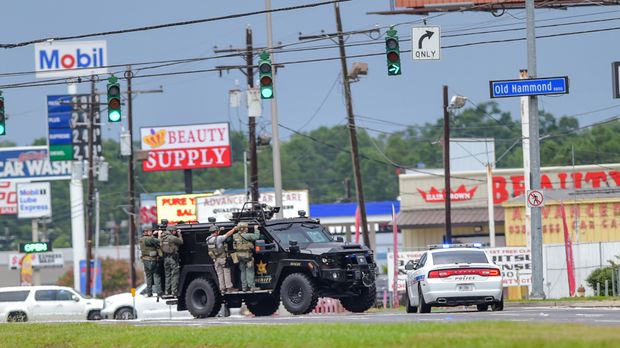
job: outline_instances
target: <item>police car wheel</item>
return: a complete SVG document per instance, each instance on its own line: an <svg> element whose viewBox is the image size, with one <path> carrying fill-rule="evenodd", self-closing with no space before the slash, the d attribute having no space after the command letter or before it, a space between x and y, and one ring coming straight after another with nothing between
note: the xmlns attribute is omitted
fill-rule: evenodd
<svg viewBox="0 0 620 348"><path fill-rule="evenodd" d="M501 300L492 304L491 307L492 311L503 311L504 307L503 297Z"/></svg>
<svg viewBox="0 0 620 348"><path fill-rule="evenodd" d="M421 313L430 313L431 311L431 306L426 303L424 299L424 298L421 287L418 290L419 301L418 312Z"/></svg>
<svg viewBox="0 0 620 348"><path fill-rule="evenodd" d="M214 282L203 277L192 280L187 288L185 296L185 300L188 311L196 318L207 317L212 317L218 314L221 307L221 296L220 292L215 290L216 288Z"/></svg>
<svg viewBox="0 0 620 348"><path fill-rule="evenodd" d="M280 291L281 295L281 299L284 306L291 314L297 315L310 313L316 306L318 301L318 293L317 288L313 281L307 275L300 273L292 273L287 276L282 283Z"/></svg>
<svg viewBox="0 0 620 348"><path fill-rule="evenodd" d="M278 310L280 303L280 299L271 295L266 295L258 298L256 301L248 302L247 305L248 310L255 316L269 316L273 314Z"/></svg>
<svg viewBox="0 0 620 348"><path fill-rule="evenodd" d="M355 296L341 298L340 301L344 308L349 311L355 313L360 313L364 312L369 309L373 306L376 300L376 288L374 284L370 287L365 287L361 289L359 295Z"/></svg>
<svg viewBox="0 0 620 348"><path fill-rule="evenodd" d="M409 296L408 290L406 290L405 299L406 302L405 303L406 313L416 313L418 308L416 307L418 306L411 306L411 302Z"/></svg>
<svg viewBox="0 0 620 348"><path fill-rule="evenodd" d="M487 304L480 304L476 305L478 311L482 312L487 311L488 311L489 305Z"/></svg>

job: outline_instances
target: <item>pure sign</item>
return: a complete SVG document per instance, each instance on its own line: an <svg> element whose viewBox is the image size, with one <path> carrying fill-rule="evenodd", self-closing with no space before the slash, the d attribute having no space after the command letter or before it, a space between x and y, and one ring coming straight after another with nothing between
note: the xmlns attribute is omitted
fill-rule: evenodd
<svg viewBox="0 0 620 348"><path fill-rule="evenodd" d="M229 137L229 123L218 123L216 124L207 124L153 127L141 128L141 149L148 152L147 159L143 161L143 171L176 170L221 167L231 167L231 149Z"/></svg>
<svg viewBox="0 0 620 348"><path fill-rule="evenodd" d="M51 251L52 249L51 243L47 242L30 242L26 243L20 243L19 247L19 251L22 253L39 253Z"/></svg>

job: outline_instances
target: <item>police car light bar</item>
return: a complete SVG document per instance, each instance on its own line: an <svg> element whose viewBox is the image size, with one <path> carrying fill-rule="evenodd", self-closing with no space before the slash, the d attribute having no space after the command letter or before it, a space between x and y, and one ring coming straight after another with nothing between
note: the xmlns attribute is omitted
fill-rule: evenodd
<svg viewBox="0 0 620 348"><path fill-rule="evenodd" d="M483 244L479 243L461 243L459 244L437 244L429 245L428 248L430 250L435 249L439 249L460 248L481 248Z"/></svg>

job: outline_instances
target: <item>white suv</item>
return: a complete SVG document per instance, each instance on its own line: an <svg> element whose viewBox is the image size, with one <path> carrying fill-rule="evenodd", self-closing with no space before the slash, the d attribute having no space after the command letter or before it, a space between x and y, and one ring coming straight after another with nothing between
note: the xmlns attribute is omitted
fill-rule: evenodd
<svg viewBox="0 0 620 348"><path fill-rule="evenodd" d="M50 321L67 320L96 320L101 318L100 312L103 307L103 300L97 299L86 299L70 288L58 286L22 286L20 287L12 287L0 288L0 322Z"/></svg>
<svg viewBox="0 0 620 348"><path fill-rule="evenodd" d="M419 311L419 313L429 313L432 306L443 306L476 305L479 311L487 311L490 305L493 311L503 311L503 293L502 276L500 268L492 262L492 258L483 250L477 248L457 247L460 245L442 245L425 252L417 262L411 261L404 266L407 272L406 287L406 302L405 306L408 313Z"/></svg>

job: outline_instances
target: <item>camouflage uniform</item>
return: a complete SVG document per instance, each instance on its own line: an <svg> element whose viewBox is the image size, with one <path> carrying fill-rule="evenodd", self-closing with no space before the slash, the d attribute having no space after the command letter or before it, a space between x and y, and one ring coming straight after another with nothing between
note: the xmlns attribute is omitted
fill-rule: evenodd
<svg viewBox="0 0 620 348"><path fill-rule="evenodd" d="M231 270L227 265L228 249L226 243L226 239L233 233L230 231L225 235L218 235L218 230L216 226L212 226L209 230L212 234L207 239L208 254L213 259L215 268L218 278L219 287L221 292L232 291L233 286L231 278Z"/></svg>
<svg viewBox="0 0 620 348"><path fill-rule="evenodd" d="M161 236L161 247L163 252L164 260L165 284L165 294L168 295L177 296L177 292L179 280L179 257L178 252L179 246L183 244L183 240L180 231L178 231L178 237L171 233L177 229L173 226L168 226L168 228Z"/></svg>
<svg viewBox="0 0 620 348"><path fill-rule="evenodd" d="M248 233L248 225L245 223L239 223L237 227L238 233L233 234L233 244L237 259L238 259L241 276L241 282L243 291L255 290L254 273L254 263L253 252L254 246L253 241L258 240L260 235L257 228L254 233Z"/></svg>
<svg viewBox="0 0 620 348"><path fill-rule="evenodd" d="M152 296L153 292L161 295L161 281L158 266L158 261L161 251L159 248L160 244L159 240L151 235L152 229L145 229L144 234L139 240L141 255L141 259L143 263L144 267L146 282L147 288L146 286L147 295Z"/></svg>

